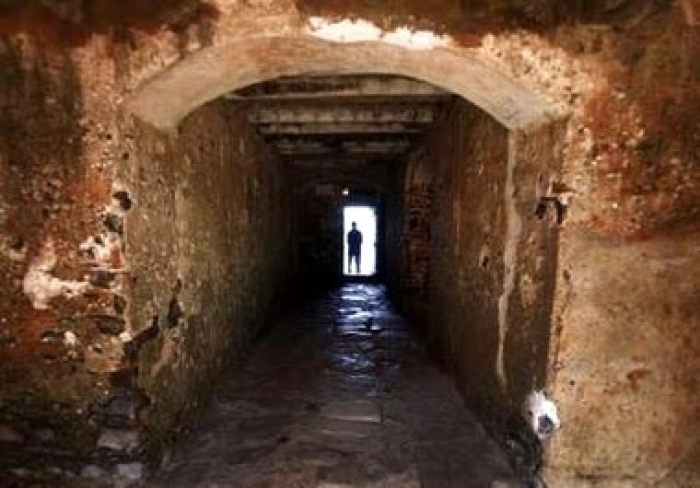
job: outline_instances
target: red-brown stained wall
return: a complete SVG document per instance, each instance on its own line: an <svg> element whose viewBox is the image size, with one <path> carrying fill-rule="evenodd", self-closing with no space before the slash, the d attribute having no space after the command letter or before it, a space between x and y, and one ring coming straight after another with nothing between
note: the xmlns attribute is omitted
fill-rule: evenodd
<svg viewBox="0 0 700 488"><path fill-rule="evenodd" d="M680 4L643 1L592 2L572 8L565 2L385 2L298 2L302 14L365 15L383 26L403 23L449 31L457 41L470 46L486 44L483 32L493 32L493 62L535 90L564 102L571 112L562 161L562 184L570 189L571 203L560 241L550 390L561 407L564 426L555 438L548 460L554 482L565 478L568 485L620 486L621 480L670 487L684 476L689 487L698 480L697 450L688 441L698 437L696 378L700 367L693 308L696 299L695 244L700 199L697 108L700 83L700 30L690 27ZM98 284L77 298L53 298L49 310L36 310L22 290L26 273L51 236L59 262L51 275L60 280L80 282L89 278L94 267L79 245L91 236L114 231L114 217L105 223L105 209L112 205L116 169L130 164L122 148L126 136L162 140L146 130L132 128L118 118L119 102L132 90L204 45L244 32L283 29L302 21L286 2L234 2L218 0L214 9L190 10L203 2L163 3L145 20L137 10L102 17L98 8L79 21L44 6L2 11L0 181L0 373L2 377L3 423L11 423L23 437L31 437L30 425L46 425L57 433L58 441L92 448L92 442L70 440L77 425L97 434L86 409L114 392L106 375L90 371L114 364L89 346L104 339L99 329L121 328L124 271L131 261L145 263L150 255L132 247L124 261L118 237L108 263L121 271L105 284L104 275L92 276ZM484 231L474 233L480 240L469 241L468 197L458 205L437 201L444 215L458 216L459 227L443 222L440 252L458 253L466 267L447 270L446 283L465 283L479 275ZM178 287L174 271L151 293L157 308L128 310L143 315L131 324L141 331L146 317L164 314L163 307ZM498 252L503 227L493 224L493 270L470 296L495 295L502 284ZM513 325L505 351L516 352L506 370L517 370L530 340ZM461 357L472 347L459 327L451 325L446 331L451 357ZM445 301L439 315L456 324L468 294ZM480 185L471 192L484 198L489 222L502 222L496 200ZM492 374L494 338L484 333L483 363L472 365ZM471 307L492 324L494 307L486 296ZM496 141L498 130L483 120L476 125L484 141ZM166 341L160 337L141 373L156 365ZM540 363L524 369L517 391L539 375ZM513 300L538 279L533 273L531 282L515 280ZM530 216L532 198L524 193L521 216ZM470 183L450 182L449 192L465 192ZM497 163L489 176L498 194L504 181L496 177ZM139 195L126 219L139 219ZM77 335L78 347L66 342L66 331ZM171 237L170 221L155 220ZM518 249L524 263L530 263L528 249ZM281 18L258 21L265 11ZM587 339L607 338L603 347ZM546 347L537 340L535 358ZM629 404L644 416L630 415ZM642 358L643 366L625 362ZM164 407L162 419L173 418ZM163 371L178 363L166 361Z"/></svg>
<svg viewBox="0 0 700 488"><path fill-rule="evenodd" d="M71 441L78 446L83 445L73 426L85 422L90 405L102 396L104 389L90 372L83 350L96 332L95 317L109 312L114 296L112 282L102 283L92 262L80 253L80 244L90 235L102 230L100 210L110 197L109 186L103 174L93 169L84 150L83 104L79 67L68 53L47 52L27 38L0 38L1 73L0 148L0 266L0 361L2 421L14 424L28 443L32 442L32 433L45 428L54 432L57 442ZM23 290L28 271L38 258L49 251L49 245L58 262L50 274L57 279L79 283L93 282L84 293L73 299L57 296L46 309L36 308ZM74 334L78 343L74 348L65 333Z"/></svg>

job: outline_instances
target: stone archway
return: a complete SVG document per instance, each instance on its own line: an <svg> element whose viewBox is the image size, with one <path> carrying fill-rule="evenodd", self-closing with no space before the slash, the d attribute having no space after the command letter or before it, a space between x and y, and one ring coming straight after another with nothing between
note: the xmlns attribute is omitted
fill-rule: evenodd
<svg viewBox="0 0 700 488"><path fill-rule="evenodd" d="M545 123L560 116L558 107L467 49L448 47L437 47L430 49L417 49L381 41L368 41L345 43L324 40L307 33L300 33L295 35L245 38L228 44L206 48L179 62L139 88L125 102L126 111L158 128L166 130L173 128L191 111L214 98L238 88L276 77L315 73L351 74L356 73L391 74L410 77L433 84L461 96L482 109L511 131Z"/></svg>
<svg viewBox="0 0 700 488"><path fill-rule="evenodd" d="M515 412L531 389L545 387L550 358L547 345L551 328L550 319L558 249L557 233L551 221L528 218L543 190L542 181L549 182L559 169L562 132L561 108L536 91L511 77L474 50L451 46L442 46L420 49L383 40L340 42L321 38L306 32L279 36L252 36L205 48L176 63L139 87L124 101L124 112L166 134L173 133L188 115L209 102L238 89L278 77L320 74L376 74L405 76L435 85L459 96L481 110L463 109L443 125L444 132L452 142L446 154L436 140L432 147L455 168L465 165L465 155L459 152L460 139L467 129L475 127L501 148L485 158L474 157L472 162L493 167L485 177L484 184L470 188L485 207L496 209L489 217L498 229L485 229L482 223L466 218L467 212L445 212L445 243L468 233L472 238L446 260L461 258L471 267L478 261L471 249L494 247L493 265L468 270L471 276L487 276L492 283L492 297L474 296L471 304L463 307L466 312L481 314L490 335L487 353L478 355L469 345L455 344L476 331L466 328L459 334L450 333L438 339L448 342L445 353L454 355L453 362L479 356L479 366L466 362L462 373L483 379L484 391L474 390L475 401L495 424ZM443 289L455 291L445 294L442 304L446 310L463 291L457 275L453 281L445 281ZM456 188L443 199L470 206L463 188ZM534 340L540 345L535 358L530 345ZM467 171L454 172L467 181ZM447 182L449 170L439 175ZM472 156L480 150L475 143ZM457 249L451 242L444 248ZM444 322L458 322L454 316ZM460 225L468 229L460 233Z"/></svg>

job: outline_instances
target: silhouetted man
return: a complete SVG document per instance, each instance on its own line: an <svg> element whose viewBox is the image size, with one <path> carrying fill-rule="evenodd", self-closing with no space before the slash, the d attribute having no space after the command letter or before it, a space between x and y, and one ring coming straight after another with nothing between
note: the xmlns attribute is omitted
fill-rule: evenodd
<svg viewBox="0 0 700 488"><path fill-rule="evenodd" d="M353 259L355 260L356 274L360 274L360 262L362 238L362 234L356 227L356 222L352 222L351 227L353 228L347 233L348 255L348 273L351 273L352 263Z"/></svg>

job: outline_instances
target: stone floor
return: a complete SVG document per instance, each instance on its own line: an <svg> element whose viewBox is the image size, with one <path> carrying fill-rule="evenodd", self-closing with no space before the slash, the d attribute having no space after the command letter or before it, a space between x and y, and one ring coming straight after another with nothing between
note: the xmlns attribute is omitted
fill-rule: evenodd
<svg viewBox="0 0 700 488"><path fill-rule="evenodd" d="M179 447L147 486L155 488L226 487L275 488L309 487L322 488L360 487L409 488L492 488L521 487L503 455L465 408L451 381L430 363L410 327L389 307L382 287L363 284L349 284L284 320L258 347L243 369L233 372L221 386L220 393L185 444Z"/></svg>

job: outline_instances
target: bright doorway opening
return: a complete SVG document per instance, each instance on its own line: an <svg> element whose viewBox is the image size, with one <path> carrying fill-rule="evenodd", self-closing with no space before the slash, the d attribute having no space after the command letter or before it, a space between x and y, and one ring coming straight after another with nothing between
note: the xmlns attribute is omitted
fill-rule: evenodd
<svg viewBox="0 0 700 488"><path fill-rule="evenodd" d="M343 231L344 253L343 272L345 276L373 276L376 272L376 260L377 220L375 208L368 206L359 206L354 205L343 207ZM352 231L358 232L361 239L359 246L359 255L357 243L359 235Z"/></svg>

